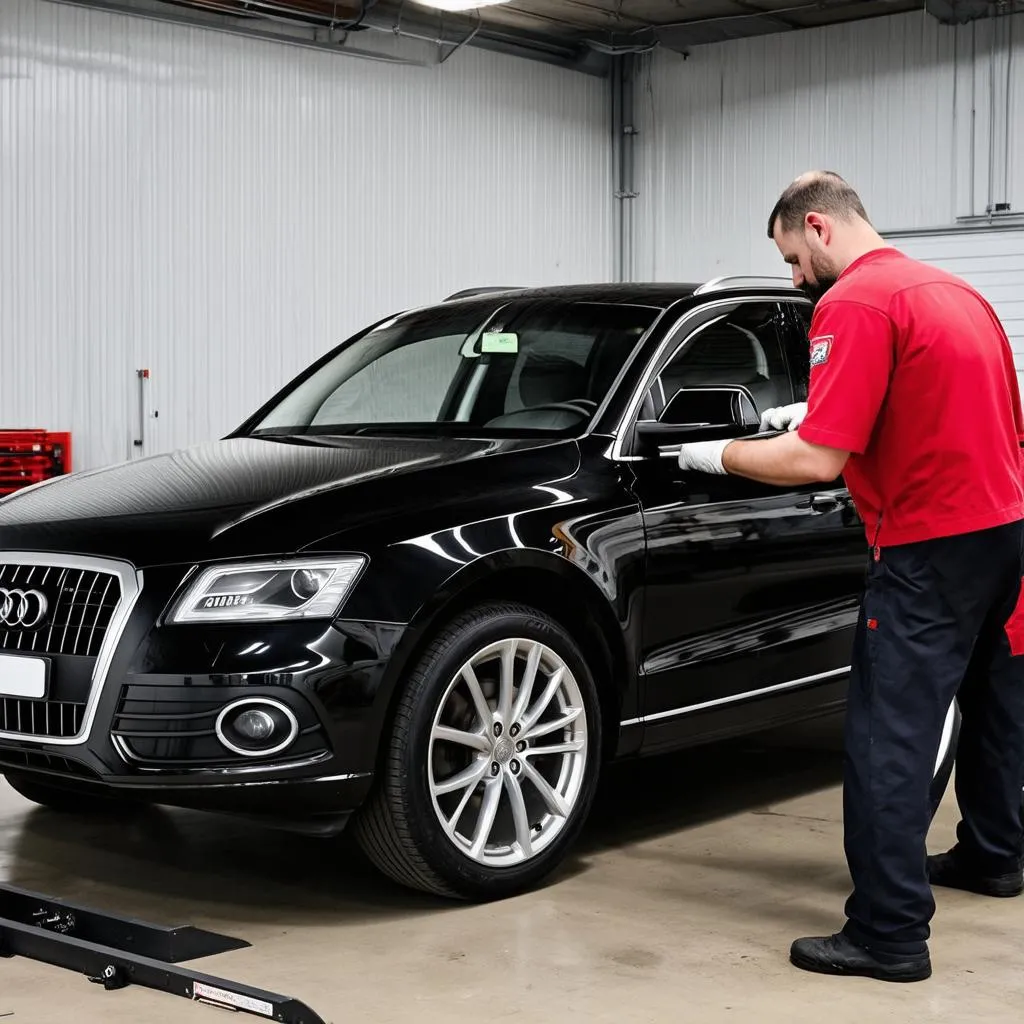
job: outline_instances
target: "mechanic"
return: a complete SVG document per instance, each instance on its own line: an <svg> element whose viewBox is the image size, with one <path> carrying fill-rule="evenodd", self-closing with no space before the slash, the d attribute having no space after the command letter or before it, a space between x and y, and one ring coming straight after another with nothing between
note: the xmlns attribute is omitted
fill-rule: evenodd
<svg viewBox="0 0 1024 1024"><path fill-rule="evenodd" d="M807 402L766 411L760 427L784 431L777 437L686 444L678 456L682 469L734 475L784 487L844 480L867 532L867 579L855 636L846 722L844 770L844 846L853 884L843 929L832 936L797 939L790 960L803 970L902 981L922 980L932 974L928 943L935 906L930 883L995 896L1015 896L1023 890L1021 805L1024 780L1024 646L1021 582L1024 575L1024 491L1021 447L1024 422L1011 348L995 312L965 281L902 255L874 230L856 193L835 173L814 171L800 177L782 194L769 219L768 233L791 268L794 284L816 299L810 332L810 375ZM932 816L929 794L945 716L955 697L963 715L956 762L956 793L961 814L956 845L947 853L927 858L926 839Z"/></svg>

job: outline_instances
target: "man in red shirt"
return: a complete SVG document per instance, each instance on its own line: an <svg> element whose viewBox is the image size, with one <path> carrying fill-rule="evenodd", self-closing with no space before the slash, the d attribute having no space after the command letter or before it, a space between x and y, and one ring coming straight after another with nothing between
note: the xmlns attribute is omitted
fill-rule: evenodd
<svg viewBox="0 0 1024 1024"><path fill-rule="evenodd" d="M816 171L800 177L783 193L769 219L769 234L793 270L793 283L817 299L810 331L810 379L807 403L764 412L761 427L787 428L779 437L683 445L679 458L682 469L732 474L785 487L843 477L865 526L869 552L866 586L854 646L846 721L844 792L845 851L853 882L843 930L833 936L798 939L790 950L792 963L807 970L911 982L931 976L928 941L935 905L929 882L995 896L1017 896L1024 888L1021 802L1024 770L1024 614L1018 610L1024 574L1024 490L1021 446L1024 424L1014 362L1008 339L990 305L961 279L903 256L875 232L857 195L837 174ZM926 838L931 819L929 791L945 715L956 698L963 716L956 763L956 791L962 817L952 851L927 858Z"/></svg>

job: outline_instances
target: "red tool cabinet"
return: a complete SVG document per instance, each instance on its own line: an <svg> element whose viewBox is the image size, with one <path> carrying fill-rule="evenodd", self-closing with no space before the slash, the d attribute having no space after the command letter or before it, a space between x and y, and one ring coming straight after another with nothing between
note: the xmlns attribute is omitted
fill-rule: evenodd
<svg viewBox="0 0 1024 1024"><path fill-rule="evenodd" d="M0 498L19 489L71 471L71 434L64 432L51 432L41 429L0 429Z"/></svg>

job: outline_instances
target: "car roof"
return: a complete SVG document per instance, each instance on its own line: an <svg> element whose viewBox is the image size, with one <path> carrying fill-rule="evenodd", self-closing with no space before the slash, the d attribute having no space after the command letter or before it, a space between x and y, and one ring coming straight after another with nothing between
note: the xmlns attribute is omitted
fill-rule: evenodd
<svg viewBox="0 0 1024 1024"><path fill-rule="evenodd" d="M717 295L740 294L754 290L762 293L766 290L796 296L801 294L787 278L729 276L702 282L657 282L593 283L532 287L485 287L469 288L447 297L445 303L471 303L498 297L531 300L553 299L571 302L603 302L646 305L664 309L678 301L693 298L700 299L713 293Z"/></svg>
<svg viewBox="0 0 1024 1024"><path fill-rule="evenodd" d="M530 300L557 299L568 301L597 301L617 303L636 303L664 308L679 300L692 296L698 285L691 283L594 283L552 286L469 289L447 298L445 302L462 302L499 297L505 297Z"/></svg>

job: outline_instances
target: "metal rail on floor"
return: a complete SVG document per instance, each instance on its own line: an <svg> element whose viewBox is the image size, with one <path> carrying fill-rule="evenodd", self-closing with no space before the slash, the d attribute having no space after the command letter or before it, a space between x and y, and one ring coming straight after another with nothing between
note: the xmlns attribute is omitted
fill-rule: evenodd
<svg viewBox="0 0 1024 1024"><path fill-rule="evenodd" d="M247 947L250 943L188 926L169 928L114 915L14 887L0 885L0 957L21 956L81 973L110 991L133 984L257 1016L283 1024L326 1024L321 1017L300 1000L177 966L180 962Z"/></svg>

